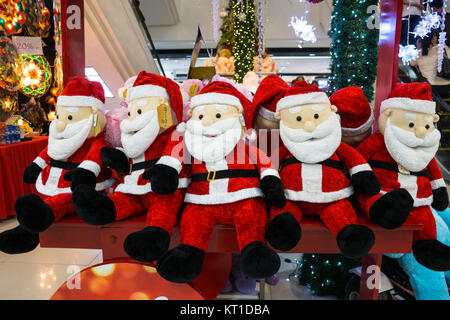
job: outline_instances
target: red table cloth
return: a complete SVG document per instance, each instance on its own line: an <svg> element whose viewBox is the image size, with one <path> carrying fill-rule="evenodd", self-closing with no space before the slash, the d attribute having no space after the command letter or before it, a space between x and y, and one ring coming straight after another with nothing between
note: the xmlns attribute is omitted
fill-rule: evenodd
<svg viewBox="0 0 450 320"><path fill-rule="evenodd" d="M35 137L30 141L22 142L14 144L0 146L0 220L4 220L11 216L15 215L14 208L15 200L19 197L31 193L36 193L35 186L22 183L22 175L24 170L46 146L47 144L48 137Z"/></svg>

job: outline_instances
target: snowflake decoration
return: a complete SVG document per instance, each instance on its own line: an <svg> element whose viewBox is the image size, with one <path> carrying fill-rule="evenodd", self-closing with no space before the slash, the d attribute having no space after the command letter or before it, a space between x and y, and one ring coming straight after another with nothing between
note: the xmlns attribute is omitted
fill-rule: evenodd
<svg viewBox="0 0 450 320"><path fill-rule="evenodd" d="M426 35L430 33L432 29L440 28L439 27L441 22L441 18L439 14L435 12L432 13L428 11L416 27L414 31L412 33L416 36L418 36L423 39Z"/></svg>
<svg viewBox="0 0 450 320"><path fill-rule="evenodd" d="M246 18L246 14L243 12L242 12L238 14L238 18L240 21L244 21Z"/></svg>
<svg viewBox="0 0 450 320"><path fill-rule="evenodd" d="M439 37L438 54L438 58L437 71L440 72L442 71L442 66L445 48L446 34L446 32L440 32Z"/></svg>
<svg viewBox="0 0 450 320"><path fill-rule="evenodd" d="M408 45L404 46L400 45L399 48L399 55L398 55L402 60L405 65L410 63L410 61L415 60L419 57L419 53L415 46L413 45Z"/></svg>
<svg viewBox="0 0 450 320"><path fill-rule="evenodd" d="M289 25L289 26L293 28L296 35L296 36L300 38L300 42L310 42L315 43L317 40L316 36L314 32L316 29L313 25L309 24L307 20L302 17L300 18L293 16Z"/></svg>

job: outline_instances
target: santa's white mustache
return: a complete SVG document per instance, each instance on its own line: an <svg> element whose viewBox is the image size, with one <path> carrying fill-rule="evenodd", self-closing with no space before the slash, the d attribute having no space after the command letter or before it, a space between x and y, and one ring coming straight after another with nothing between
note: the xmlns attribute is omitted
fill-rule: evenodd
<svg viewBox="0 0 450 320"><path fill-rule="evenodd" d="M283 132L291 141L301 143L313 139L318 139L323 138L329 135L333 128L339 123L339 119L337 114L332 114L329 118L320 124L315 128L313 132L309 132L303 129L294 129L287 127L282 121L279 126L283 128Z"/></svg>
<svg viewBox="0 0 450 320"><path fill-rule="evenodd" d="M227 119L221 120L209 126L203 126L202 122L198 120L191 119L186 123L186 128L191 134L199 136L217 136L222 134L231 129L234 129L236 122L239 121L238 118L231 118Z"/></svg>
<svg viewBox="0 0 450 320"><path fill-rule="evenodd" d="M120 127L122 133L130 134L138 131L145 127L148 123L150 123L153 118L157 116L157 112L156 110L153 110L145 112L144 113L138 116L132 121L128 120L130 119L125 119L121 122Z"/></svg>
<svg viewBox="0 0 450 320"><path fill-rule="evenodd" d="M60 132L56 130L56 122L60 120L57 120L53 121L50 123L49 132L50 136L54 139L67 139L72 137L80 133L90 123L93 121L93 116L92 114L89 118L73 123L66 124L64 130ZM88 126L91 127L91 125Z"/></svg>
<svg viewBox="0 0 450 320"><path fill-rule="evenodd" d="M394 135L401 143L411 148L430 147L435 146L439 142L440 138L440 134L439 130L435 129L432 131L426 134L424 138L420 138L416 136L414 132L406 130L391 124L390 119L388 119L387 125L388 131L390 127L390 129Z"/></svg>

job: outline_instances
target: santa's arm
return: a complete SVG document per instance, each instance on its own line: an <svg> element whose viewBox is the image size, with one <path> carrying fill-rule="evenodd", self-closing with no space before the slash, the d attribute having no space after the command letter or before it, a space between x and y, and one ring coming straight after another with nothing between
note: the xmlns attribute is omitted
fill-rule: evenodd
<svg viewBox="0 0 450 320"><path fill-rule="evenodd" d="M51 159L47 152L47 146L45 149L41 151L39 155L27 166L23 173L23 182L29 184L34 184L36 181L39 175L44 168L48 166Z"/></svg>
<svg viewBox="0 0 450 320"><path fill-rule="evenodd" d="M87 185L95 188L97 178L101 171L105 166L101 156L101 149L106 146L106 142L102 134L94 140L86 156L82 162L74 169L64 174L64 179L71 182L71 187L72 191L79 185Z"/></svg>
<svg viewBox="0 0 450 320"><path fill-rule="evenodd" d="M449 199L447 190L446 185L441 172L434 157L429 164L427 168L430 174L430 182L433 192L433 198L432 207L439 211L444 211L448 207Z"/></svg>
<svg viewBox="0 0 450 320"><path fill-rule="evenodd" d="M365 194L370 195L374 195L380 192L380 185L378 180L371 168L364 158L357 150L346 144L342 142L338 148L336 152L339 158L344 164L348 170L351 177L351 182L355 189L360 191Z"/></svg>
<svg viewBox="0 0 450 320"><path fill-rule="evenodd" d="M260 187L265 196L269 203L274 205L278 207L283 207L286 203L286 199L279 174L273 165L270 159L263 151L258 148L249 145L249 155L250 157L256 165L260 175Z"/></svg>
<svg viewBox="0 0 450 320"><path fill-rule="evenodd" d="M373 154L378 150L383 147L382 142L384 141L377 139L377 134L373 134L373 135L367 138L362 142L360 143L356 149L366 160L367 161L372 158Z"/></svg>
<svg viewBox="0 0 450 320"><path fill-rule="evenodd" d="M152 169L146 171L143 176L146 179L151 181L152 191L158 194L162 194L162 195L174 193L178 187L179 183L179 175L182 169L184 160L184 151L183 136L175 130L171 133L170 139L160 159Z"/></svg>
<svg viewBox="0 0 450 320"><path fill-rule="evenodd" d="M105 145L105 146L101 148L100 153L102 159L105 165L121 173L128 174L130 173L130 163L128 158L124 152L122 148L116 148L110 147Z"/></svg>

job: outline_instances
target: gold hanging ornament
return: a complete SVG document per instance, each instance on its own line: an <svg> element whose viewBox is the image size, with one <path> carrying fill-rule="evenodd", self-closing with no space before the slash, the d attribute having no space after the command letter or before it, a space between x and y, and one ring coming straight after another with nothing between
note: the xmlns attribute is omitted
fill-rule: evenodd
<svg viewBox="0 0 450 320"><path fill-rule="evenodd" d="M30 97L34 97L38 98L45 94L51 85L52 75L49 64L43 55L21 55L18 63L21 77L20 78L20 89L23 94Z"/></svg>
<svg viewBox="0 0 450 320"><path fill-rule="evenodd" d="M16 49L11 40L7 37L0 37L0 88L10 91L17 91L19 87L19 78L17 65L17 61L19 57L18 53Z"/></svg>
<svg viewBox="0 0 450 320"><path fill-rule="evenodd" d="M6 32L9 36L10 35L22 32L22 25L25 20L23 12L22 2L18 0L0 0L0 31Z"/></svg>
<svg viewBox="0 0 450 320"><path fill-rule="evenodd" d="M18 102L18 94L19 93L6 90L0 88L0 122L4 122L9 119L12 114L17 110Z"/></svg>

